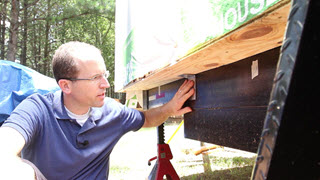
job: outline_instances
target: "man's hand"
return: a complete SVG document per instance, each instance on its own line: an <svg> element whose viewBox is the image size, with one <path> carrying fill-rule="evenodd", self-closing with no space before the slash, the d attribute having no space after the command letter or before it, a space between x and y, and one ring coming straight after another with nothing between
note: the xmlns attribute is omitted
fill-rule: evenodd
<svg viewBox="0 0 320 180"><path fill-rule="evenodd" d="M191 80L185 80L183 84L180 87L172 99L165 105L164 105L168 112L173 111L168 115L171 116L179 116L192 111L193 110L189 107L186 107L182 108L183 104L194 94L194 90L193 88L194 82Z"/></svg>
<svg viewBox="0 0 320 180"><path fill-rule="evenodd" d="M161 125L164 121L168 119L169 116L178 116L192 111L191 107L186 107L182 108L182 107L186 100L190 98L194 93L194 89L193 88L194 82L191 80L185 80L183 84L180 87L172 99L166 104L160 107L148 110L144 112L145 116L145 122L143 126L144 127L153 127Z"/></svg>

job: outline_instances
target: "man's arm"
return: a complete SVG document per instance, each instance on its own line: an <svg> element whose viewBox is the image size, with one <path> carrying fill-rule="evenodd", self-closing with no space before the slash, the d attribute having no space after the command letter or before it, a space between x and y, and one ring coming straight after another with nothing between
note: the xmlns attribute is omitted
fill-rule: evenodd
<svg viewBox="0 0 320 180"><path fill-rule="evenodd" d="M186 80L180 87L179 89L171 100L167 103L162 106L148 110L144 112L145 118L145 122L143 126L144 127L155 127L160 125L165 121L167 120L169 116L178 116L192 111L191 107L186 107L182 108L182 107L186 100L190 98L194 93L194 89L193 88L194 82L190 80Z"/></svg>
<svg viewBox="0 0 320 180"><path fill-rule="evenodd" d="M0 175L0 179L9 179L16 180L27 179L34 180L35 178L35 174L33 168L29 165L23 162L22 161L20 157L18 155L24 146L25 145L25 141L23 136L16 130L12 128L8 127L0 127L0 168L1 170Z"/></svg>

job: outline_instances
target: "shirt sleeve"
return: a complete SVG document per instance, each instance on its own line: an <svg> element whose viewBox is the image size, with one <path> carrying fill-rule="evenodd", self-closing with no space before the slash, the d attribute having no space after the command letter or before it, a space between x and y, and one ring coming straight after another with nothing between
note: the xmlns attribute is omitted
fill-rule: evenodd
<svg viewBox="0 0 320 180"><path fill-rule="evenodd" d="M8 119L4 122L3 126L10 127L16 129L24 138L27 146L36 135L39 130L39 116L41 109L34 99L28 98L27 98L19 104L11 114Z"/></svg>
<svg viewBox="0 0 320 180"><path fill-rule="evenodd" d="M125 132L132 131L136 131L140 129L143 125L145 121L145 118L144 113L135 109L129 108L125 106L123 106L122 113L123 120L122 122L122 126Z"/></svg>

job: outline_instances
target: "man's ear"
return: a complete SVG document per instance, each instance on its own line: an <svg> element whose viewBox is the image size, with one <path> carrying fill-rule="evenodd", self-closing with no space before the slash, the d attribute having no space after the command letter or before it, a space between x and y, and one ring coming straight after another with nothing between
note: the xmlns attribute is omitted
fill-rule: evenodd
<svg viewBox="0 0 320 180"><path fill-rule="evenodd" d="M73 83L69 80L64 79L60 79L58 82L58 84L63 92L66 94L70 94L71 92L71 83Z"/></svg>

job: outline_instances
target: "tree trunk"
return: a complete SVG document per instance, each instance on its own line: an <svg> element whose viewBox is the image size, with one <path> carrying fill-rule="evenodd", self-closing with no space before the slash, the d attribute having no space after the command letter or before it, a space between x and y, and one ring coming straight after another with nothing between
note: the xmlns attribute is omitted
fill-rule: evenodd
<svg viewBox="0 0 320 180"><path fill-rule="evenodd" d="M12 1L11 7L12 5L11 12L11 16L9 34L8 50L7 55L7 60L11 61L15 61L16 57L17 47L18 29L19 25L18 19L19 15L19 0L12 0L11 3Z"/></svg>
<svg viewBox="0 0 320 180"><path fill-rule="evenodd" d="M5 24L2 25L2 21L3 23L2 18L2 17L5 18L5 16L3 16L3 8L4 8L2 4L0 4L0 52L1 54L2 50L1 52L3 46L5 45L3 44L1 44L1 42L3 42L1 34L2 34L2 26L5 25ZM0 58L1 59L4 59L2 58L1 57L0 55Z"/></svg>
<svg viewBox="0 0 320 180"><path fill-rule="evenodd" d="M7 17L6 19L7 13L7 4L8 0L4 0L3 3L3 7L1 7L1 21L2 21L1 25L0 29L1 27L0 42L0 59L5 59L5 37L6 29L5 24Z"/></svg>
<svg viewBox="0 0 320 180"><path fill-rule="evenodd" d="M44 44L45 42L44 51L44 60L43 69L44 67L43 72L46 75L50 74L49 73L49 66L50 62L49 55L49 41L50 25L50 19L47 19L50 17L51 11L51 0L47 0L48 8L47 12L47 16L45 28L45 40Z"/></svg>
<svg viewBox="0 0 320 180"><path fill-rule="evenodd" d="M40 22L38 25L38 34L36 40L37 38L37 41L38 45L36 45L38 50L37 49L36 59L36 63L35 63L37 67L36 66L36 71L41 72L39 73L43 73L40 71L42 70L43 62L41 61L42 57L42 48L41 50L42 44L41 38L42 30L42 25Z"/></svg>
<svg viewBox="0 0 320 180"><path fill-rule="evenodd" d="M31 66L34 70L36 66L36 64L35 66L36 54L37 54L36 51L36 26L38 26L34 23L32 23L30 29L30 34L29 32L30 38L29 42L30 44L31 54L29 62L31 62ZM35 18L36 17L36 13L37 12L34 11L30 12L32 14L32 18Z"/></svg>
<svg viewBox="0 0 320 180"><path fill-rule="evenodd" d="M28 37L27 34L28 36L27 30L28 32L28 25L27 21L28 17L28 12L27 8L28 4L28 0L24 0L23 5L24 13L23 17L23 21L22 38L22 47L21 47L22 49L20 58L20 62L22 65L26 65L27 53L27 41Z"/></svg>

